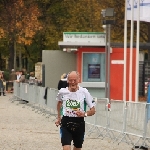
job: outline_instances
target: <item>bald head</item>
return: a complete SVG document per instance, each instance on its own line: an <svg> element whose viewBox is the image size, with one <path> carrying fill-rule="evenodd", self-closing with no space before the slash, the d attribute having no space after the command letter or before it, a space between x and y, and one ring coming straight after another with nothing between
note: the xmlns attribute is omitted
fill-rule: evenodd
<svg viewBox="0 0 150 150"><path fill-rule="evenodd" d="M76 71L72 71L68 74L68 78L73 76L77 78L79 78L79 73Z"/></svg>
<svg viewBox="0 0 150 150"><path fill-rule="evenodd" d="M70 91L76 91L78 88L79 79L80 79L79 77L79 73L75 71L71 71L68 75L68 79L69 87Z"/></svg>

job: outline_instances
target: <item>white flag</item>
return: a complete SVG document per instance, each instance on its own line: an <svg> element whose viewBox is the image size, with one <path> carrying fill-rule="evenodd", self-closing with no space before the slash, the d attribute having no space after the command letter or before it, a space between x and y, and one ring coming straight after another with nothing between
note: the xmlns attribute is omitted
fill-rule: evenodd
<svg viewBox="0 0 150 150"><path fill-rule="evenodd" d="M150 0L140 0L140 21L150 22ZM127 20L131 20L132 3L132 1L134 1L134 10L133 8L134 12L133 12L134 14L134 20L136 21L138 16L136 15L138 14L137 9L138 0L130 0L126 0L127 4Z"/></svg>

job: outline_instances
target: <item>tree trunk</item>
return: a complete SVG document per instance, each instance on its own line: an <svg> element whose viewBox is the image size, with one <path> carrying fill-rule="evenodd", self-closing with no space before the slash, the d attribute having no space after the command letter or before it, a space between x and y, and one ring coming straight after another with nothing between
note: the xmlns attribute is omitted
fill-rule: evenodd
<svg viewBox="0 0 150 150"><path fill-rule="evenodd" d="M20 49L19 52L19 70L22 70L22 54Z"/></svg>
<svg viewBox="0 0 150 150"><path fill-rule="evenodd" d="M11 73L11 69L14 69L14 42L10 42L9 45L9 54L10 52L9 59L9 70Z"/></svg>
<svg viewBox="0 0 150 150"><path fill-rule="evenodd" d="M16 42L14 42L14 68L16 71Z"/></svg>

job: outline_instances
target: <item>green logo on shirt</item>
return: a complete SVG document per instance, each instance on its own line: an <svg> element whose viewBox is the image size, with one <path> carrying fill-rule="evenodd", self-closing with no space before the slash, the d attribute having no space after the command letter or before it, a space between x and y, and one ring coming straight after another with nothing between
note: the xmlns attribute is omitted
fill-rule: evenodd
<svg viewBox="0 0 150 150"><path fill-rule="evenodd" d="M70 100L70 99L66 101L66 107L68 107L72 109L75 109L80 108L80 102L75 100Z"/></svg>

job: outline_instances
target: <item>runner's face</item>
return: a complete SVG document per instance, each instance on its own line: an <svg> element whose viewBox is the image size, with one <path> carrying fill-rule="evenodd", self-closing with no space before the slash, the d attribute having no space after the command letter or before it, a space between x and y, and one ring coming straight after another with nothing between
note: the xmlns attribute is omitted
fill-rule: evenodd
<svg viewBox="0 0 150 150"><path fill-rule="evenodd" d="M68 80L69 86L72 90L76 90L78 88L79 78L77 74L71 74L68 76Z"/></svg>

